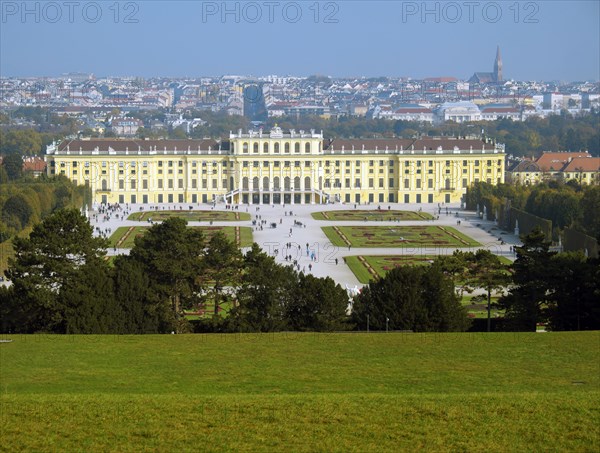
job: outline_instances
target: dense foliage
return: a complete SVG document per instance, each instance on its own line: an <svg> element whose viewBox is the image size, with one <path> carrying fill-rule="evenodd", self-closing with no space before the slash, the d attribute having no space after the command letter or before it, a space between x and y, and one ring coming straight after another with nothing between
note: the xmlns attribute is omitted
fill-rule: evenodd
<svg viewBox="0 0 600 453"><path fill-rule="evenodd" d="M549 250L550 244L538 229L523 238L523 245L516 248L517 258L512 267L512 280L509 293L499 299L499 307L505 309L505 327L510 330L535 331L537 323L549 323L550 328L557 330L600 330L600 260L587 258L580 253L556 253Z"/></svg>
<svg viewBox="0 0 600 453"><path fill-rule="evenodd" d="M543 151L571 151L588 150L592 155L600 156L600 112L594 110L590 113L577 116L566 114L551 115L546 118L532 117L523 122L504 119L489 121L460 123L449 122L439 125L398 120L374 119L361 117L345 116L330 118L312 115L275 117L268 119L264 127L268 129L276 124L285 129L322 130L327 138L403 137L410 138L425 135L433 136L446 135L460 136L478 134L483 130L486 135L506 145L507 153L517 156L530 156L539 154ZM63 136L80 132L87 136L99 136L92 129L81 130L80 120L63 116L58 116L41 107L23 107L11 113L11 117L19 117L31 121L36 125L34 129L0 131L0 154L19 153L25 155L40 154L48 143ZM250 120L242 116L230 115L226 112L213 112L209 110L187 110L181 114L186 119L200 118L206 123L196 127L188 134L181 128L166 128L162 130L154 130L144 127L138 133L140 137L197 138L227 138L230 131L245 130L251 127ZM141 119L147 126L152 120L166 121L166 110L128 112L127 116ZM110 131L106 131L105 137L114 136ZM122 113L116 109L111 115Z"/></svg>
<svg viewBox="0 0 600 453"><path fill-rule="evenodd" d="M421 266L399 266L388 272L386 276L370 283L354 301L352 312L353 321L363 330L369 329L378 330L408 330L421 332L440 331L465 331L468 327L468 319L456 293L453 280L444 274L440 266L435 265L429 268Z"/></svg>
<svg viewBox="0 0 600 453"><path fill-rule="evenodd" d="M592 113L576 117L568 115L552 115L546 118L530 118L523 122L504 119L494 121L470 122L458 124L451 122L435 126L424 123L352 117L344 117L332 119L311 116L274 118L270 119L267 125L269 127L275 123L284 128L323 130L326 137L331 138L385 137L398 136L409 138L419 135L427 135L431 136L448 135L461 136L480 133L483 129L486 135L506 145L507 153L516 156L530 156L546 151L572 151L587 150L595 156L600 156L600 112L596 111Z"/></svg>
<svg viewBox="0 0 600 453"><path fill-rule="evenodd" d="M489 219L495 219L495 212L502 213L508 200L512 207L523 210L529 213L552 221L553 229L553 238L557 241L559 233L565 228L571 227L600 240L600 186L591 186L581 185L571 182L550 181L532 186L518 186L507 184L501 184L496 186L482 182L475 183L467 190L466 199L466 209L475 210L478 204L482 210L486 206Z"/></svg>
<svg viewBox="0 0 600 453"><path fill-rule="evenodd" d="M90 333L144 333L185 332L191 329L184 312L210 300L217 307L227 301L234 305L227 319L216 313L210 323L226 331L337 330L346 327L347 292L329 278L322 279L298 273L289 266L278 265L255 244L245 257L223 234L214 235L207 243L199 230L188 228L184 219L171 218L152 226L144 236L136 238L131 254L116 257L112 266L105 259L106 241L94 237L88 220L76 210L60 209L36 226L28 239L18 238L14 240L15 258L9 260L9 268L5 275L12 281L11 287L0 289L0 313L2 317L1 331L23 332Z"/></svg>
<svg viewBox="0 0 600 453"><path fill-rule="evenodd" d="M5 242L36 223L55 210L67 207L80 207L87 201L88 195L84 186L76 186L66 178L61 176L50 178L43 176L37 179L29 178L22 178L16 181L0 182L0 243Z"/></svg>
<svg viewBox="0 0 600 453"><path fill-rule="evenodd" d="M543 235L538 230L525 237L523 247L516 247L517 259L509 269L488 251L460 252L438 259L430 266L404 266L393 269L383 278L373 281L354 299L351 316L347 316L348 297L345 291L330 278L320 278L296 272L292 267L279 265L255 244L244 256L221 234L206 241L198 230L187 228L184 219L172 218L151 227L146 235L137 238L130 254L116 257L111 265L106 259L106 241L93 236L90 224L77 210L59 209L37 224L28 238L14 238L15 257L10 259L7 274L13 285L0 288L1 332L110 333L147 333L184 332L192 330L184 312L207 302L220 306L226 303L231 307L226 317L219 310L202 324L205 331L244 332L360 330L462 331L469 327L469 321L459 299L463 292L484 289L490 307L492 291L508 289L497 305L505 311L504 330L534 330L537 323L546 322L554 330L600 329L600 262L579 254L551 252Z"/></svg>

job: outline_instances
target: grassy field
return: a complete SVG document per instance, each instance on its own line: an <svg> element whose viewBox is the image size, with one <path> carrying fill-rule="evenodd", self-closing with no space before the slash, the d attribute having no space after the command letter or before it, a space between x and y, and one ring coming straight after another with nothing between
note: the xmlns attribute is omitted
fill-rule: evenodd
<svg viewBox="0 0 600 453"><path fill-rule="evenodd" d="M347 221L409 221L430 220L434 217L427 213L422 212L404 211L396 210L375 209L371 210L345 210L318 212L312 213L313 219L318 220Z"/></svg>
<svg viewBox="0 0 600 453"><path fill-rule="evenodd" d="M465 334L308 334L117 336L11 336L12 343L0 343L0 430L2 451L261 451L349 452L414 451L548 451L591 452L600 450L600 333Z"/></svg>
<svg viewBox="0 0 600 453"><path fill-rule="evenodd" d="M363 255L359 256L353 256L345 257L345 261L359 281L362 283L368 283L373 278L385 276L389 270L401 265L424 265L428 264L439 255ZM500 261L505 264L509 264L512 262L505 257L499 256Z"/></svg>
<svg viewBox="0 0 600 453"><path fill-rule="evenodd" d="M350 245L354 247L395 247L421 249L425 247L435 248L444 247L475 247L481 244L451 227L431 226L346 226L337 227L323 227L322 229L332 243L337 246L344 247ZM421 253L410 253L416 255Z"/></svg>
<svg viewBox="0 0 600 453"><path fill-rule="evenodd" d="M232 211L217 211L209 210L203 211L191 210L182 210L178 211L145 211L133 213L128 216L128 220L141 221L146 221L150 218L154 221L161 221L173 217L183 218L188 221L245 221L251 219L250 214L244 212Z"/></svg>
<svg viewBox="0 0 600 453"><path fill-rule="evenodd" d="M212 235L218 231L223 231L230 240L235 240L240 247L247 247L252 245L252 229L249 227L233 227L211 226L204 226L200 227L189 227L201 229L208 241ZM110 236L109 241L110 247L126 248L133 248L135 237L143 235L147 231L149 227L141 227L120 227ZM239 237L237 232L239 232Z"/></svg>

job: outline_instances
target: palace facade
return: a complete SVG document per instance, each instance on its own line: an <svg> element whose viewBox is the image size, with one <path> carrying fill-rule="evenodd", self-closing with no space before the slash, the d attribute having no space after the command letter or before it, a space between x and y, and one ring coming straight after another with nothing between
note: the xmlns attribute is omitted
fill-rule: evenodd
<svg viewBox="0 0 600 453"><path fill-rule="evenodd" d="M46 153L48 175L64 175L77 184L90 186L94 203L183 203L208 203L224 201L233 204L306 204L336 202L355 203L447 203L460 202L468 187L476 181L486 181L493 184L504 183L505 157L504 146L484 138L362 139L345 140L325 139L322 133L289 130L286 134L277 126L268 133L257 131L231 133L228 140L165 140L97 139L68 140L48 146Z"/></svg>

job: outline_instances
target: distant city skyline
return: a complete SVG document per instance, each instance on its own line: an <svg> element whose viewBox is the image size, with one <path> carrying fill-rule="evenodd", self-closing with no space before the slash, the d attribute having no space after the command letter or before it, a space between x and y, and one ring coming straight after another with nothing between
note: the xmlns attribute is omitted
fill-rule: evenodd
<svg viewBox="0 0 600 453"><path fill-rule="evenodd" d="M445 76L467 81L475 72L493 72L497 46L501 48L504 80L573 81L600 80L600 1L479 2L386 2L382 1L294 2L202 2L198 1L78 2L18 2L1 0L0 55L0 77L58 76L70 72L92 73L97 76L190 77L231 75L265 76L270 74L301 76L320 74L336 77L406 77L418 79Z"/></svg>

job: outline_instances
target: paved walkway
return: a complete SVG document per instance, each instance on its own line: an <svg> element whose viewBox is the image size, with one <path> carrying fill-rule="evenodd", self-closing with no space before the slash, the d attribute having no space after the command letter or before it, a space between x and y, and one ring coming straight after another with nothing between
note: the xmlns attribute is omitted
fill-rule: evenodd
<svg viewBox="0 0 600 453"><path fill-rule="evenodd" d="M362 286L344 261L342 257L360 255L377 255L452 254L455 249L435 247L411 248L349 248L333 246L320 227L337 225L378 226L402 226L433 225L450 226L481 243L481 247L471 248L461 248L461 250L473 250L484 248L510 259L514 258L511 247L520 244L518 237L513 234L503 233L491 222L480 219L472 212L462 211L458 205L450 204L441 208L438 220L428 221L404 221L400 222L380 221L322 221L313 219L311 213L320 211L347 210L354 210L354 204L337 204L326 205L261 205L239 206L239 212L248 212L259 226L261 219L267 222L262 229L253 226L253 239L268 253L272 255L278 250L276 261L282 264L290 264L285 259L285 255L291 255L293 260L297 260L301 271L310 272L317 277L330 277L343 286L353 288ZM90 211L94 228L113 233L118 227L148 225L147 221L135 221L121 220L121 215L128 216L123 212L117 212L105 221L100 213L97 220L93 219L97 211ZM421 209L427 213L438 215L438 204L397 204L387 203L382 205L383 209L415 211ZM252 221L212 222L213 226L245 226L252 227ZM375 210L379 204L357 206L357 210ZM110 249L108 255L128 253L127 249ZM129 205L128 213L139 212L141 205ZM195 205L194 210L211 210L211 205ZM208 226L210 222L189 222L190 226ZM165 209L179 209L180 205L164 205ZM225 210L225 204L217 204L214 210ZM270 228L271 223L276 223L276 228ZM313 252L315 256L314 261L309 257ZM149 206L145 205L143 210L149 210ZM457 220L461 220L461 226L457 225ZM303 226L298 226L295 222L301 222ZM285 244L291 244L291 248L287 248ZM307 243L309 252L307 257ZM309 271L309 264L313 268ZM190 206L185 204L184 209Z"/></svg>

